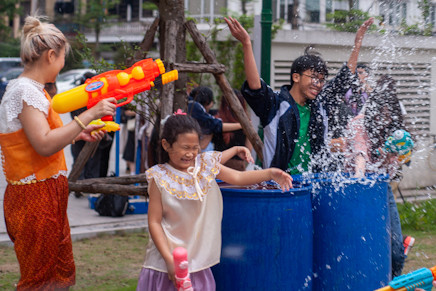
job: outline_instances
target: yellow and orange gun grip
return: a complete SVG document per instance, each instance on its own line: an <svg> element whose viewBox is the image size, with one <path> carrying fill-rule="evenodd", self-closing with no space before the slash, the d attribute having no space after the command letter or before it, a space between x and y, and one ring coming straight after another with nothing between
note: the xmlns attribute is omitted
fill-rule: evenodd
<svg viewBox="0 0 436 291"><path fill-rule="evenodd" d="M99 131L104 130L107 132L114 132L120 130L120 126L116 122L110 121L102 121L101 119L97 119L90 122L89 124L100 125L104 125L103 127L97 130L94 130L92 133Z"/></svg>

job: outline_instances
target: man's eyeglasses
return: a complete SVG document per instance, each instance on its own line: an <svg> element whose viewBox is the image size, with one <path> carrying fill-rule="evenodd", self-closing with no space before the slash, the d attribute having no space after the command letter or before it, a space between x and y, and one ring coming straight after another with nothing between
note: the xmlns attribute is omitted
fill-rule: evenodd
<svg viewBox="0 0 436 291"><path fill-rule="evenodd" d="M316 86L320 85L324 85L326 81L325 78L319 78L311 75L307 75L302 73L300 74L311 78L312 84Z"/></svg>

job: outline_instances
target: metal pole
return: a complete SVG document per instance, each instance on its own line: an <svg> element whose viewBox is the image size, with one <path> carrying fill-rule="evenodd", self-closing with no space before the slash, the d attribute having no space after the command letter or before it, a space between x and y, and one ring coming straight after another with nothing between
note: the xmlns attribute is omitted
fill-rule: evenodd
<svg viewBox="0 0 436 291"><path fill-rule="evenodd" d="M120 165L120 157L119 159L120 151L120 131L116 131L115 136L115 176L119 177L120 175L119 167ZM121 109L119 106L116 110L116 121L119 125L121 122Z"/></svg>
<svg viewBox="0 0 436 291"><path fill-rule="evenodd" d="M272 0L263 0L261 18L262 33L261 50L261 76L264 81L268 84L270 84L271 59L271 38L272 16Z"/></svg>

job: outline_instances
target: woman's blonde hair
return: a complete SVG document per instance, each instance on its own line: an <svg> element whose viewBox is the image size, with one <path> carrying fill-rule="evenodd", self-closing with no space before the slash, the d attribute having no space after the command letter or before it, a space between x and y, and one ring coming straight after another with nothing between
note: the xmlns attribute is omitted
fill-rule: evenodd
<svg viewBox="0 0 436 291"><path fill-rule="evenodd" d="M63 48L67 54L71 48L66 38L62 32L52 24L46 23L39 21L44 17L26 16L25 22L21 39L21 51L20 55L24 65L31 64L40 58L45 50L53 49L58 55L61 51Z"/></svg>

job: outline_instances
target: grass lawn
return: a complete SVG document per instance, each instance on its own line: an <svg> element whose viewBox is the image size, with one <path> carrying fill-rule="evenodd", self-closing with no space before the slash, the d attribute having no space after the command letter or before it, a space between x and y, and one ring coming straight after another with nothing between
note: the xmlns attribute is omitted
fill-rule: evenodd
<svg viewBox="0 0 436 291"><path fill-rule="evenodd" d="M69 290L100 290L104 291L125 290L136 290L138 277L143 261L145 253L145 248L148 241L148 236L143 233L119 233L121 234L110 236L105 236L73 242L73 250L76 266L76 285ZM14 251L12 247L0 246L0 290L14 290L14 284L19 280L19 270Z"/></svg>
<svg viewBox="0 0 436 291"><path fill-rule="evenodd" d="M119 233L121 234L110 236L106 236L78 241L73 243L73 248L76 265L76 285L70 290L100 290L104 291L119 290L136 290L137 279L141 268L145 252L145 248L148 238L146 234L142 233ZM436 230L424 232L404 229L404 233L415 237L416 241L415 245L410 252L405 265L404 274L423 267L432 267L436 265ZM19 270L13 249L10 247L0 246L0 290L14 290L14 284L18 281L19 275Z"/></svg>
<svg viewBox="0 0 436 291"><path fill-rule="evenodd" d="M416 240L414 246L409 253L402 273L407 273L420 268L424 267L428 268L436 266L436 230L428 231L417 231L415 230L403 229L403 234L413 236Z"/></svg>

